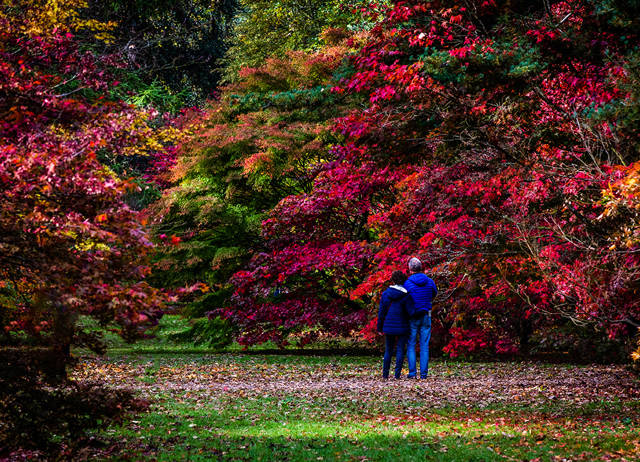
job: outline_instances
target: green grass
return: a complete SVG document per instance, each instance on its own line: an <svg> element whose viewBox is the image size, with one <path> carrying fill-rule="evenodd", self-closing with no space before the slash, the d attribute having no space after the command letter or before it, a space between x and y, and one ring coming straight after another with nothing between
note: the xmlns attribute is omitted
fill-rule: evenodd
<svg viewBox="0 0 640 462"><path fill-rule="evenodd" d="M168 355L181 354L193 354L198 355L216 353L246 351L256 353L281 349L276 344L269 342L259 345L247 347L234 343L222 349L211 348L194 344L187 341L175 341L171 339L171 335L184 331L190 326L189 321L178 315L165 315L159 321L158 325L150 329L145 333L148 338L140 339L132 343L128 343L117 334L100 326L94 319L86 316L81 317L79 324L81 328L91 332L100 332L107 346L107 351L113 355L136 354L164 354ZM371 345L347 339L325 341L306 346L305 350L338 348L347 349L356 347L364 349ZM74 351L79 355L85 355L90 353L87 349L79 348ZM296 345L291 345L284 350L297 350Z"/></svg>
<svg viewBox="0 0 640 462"><path fill-rule="evenodd" d="M117 334L107 329L101 328L96 321L88 317L82 317L80 321L80 326L89 331L100 332L107 346L108 352L113 354L134 353L207 353L213 351L210 349L197 347L191 343L186 342L182 343L174 342L169 337L173 334L185 330L189 325L187 320L177 315L164 315L156 326L147 332L148 338L141 339L133 343L128 343ZM80 349L77 353L82 354L89 353L85 350Z"/></svg>
<svg viewBox="0 0 640 462"><path fill-rule="evenodd" d="M158 325L145 332L147 337L136 341L132 343L128 343L117 334L100 326L96 321L89 317L81 317L80 326L86 330L100 333L107 346L108 353L113 355L126 354L199 354L218 353L222 351L240 351L243 347L235 343L222 350L195 345L189 342L177 342L171 339L171 335L186 330L189 326L189 321L178 315L165 315L159 321ZM80 348L75 350L78 355L90 354L88 350ZM273 348L273 345L265 345L255 349Z"/></svg>
<svg viewBox="0 0 640 462"><path fill-rule="evenodd" d="M521 430L517 425L497 425L489 418L468 423L454 413L439 420L409 424L401 422L381 423L364 418L343 403L332 403L332 416L314 406L294 400L284 402L261 398L251 402L236 400L214 401L202 407L188 401L163 407L165 413L151 413L141 419L138 426L118 430L118 437L133 440L145 436L145 450L152 449L160 460L174 460L188 456L193 460L209 460L212 454L230 460L396 460L493 460L500 458L497 453L520 460L527 460L553 453L564 455L610 452L627 449L628 445L619 431L608 430L600 432L596 442L589 434L601 430L595 427L586 427L579 431L566 431L560 426L533 426L528 430ZM557 432L562 436L548 436Z"/></svg>
<svg viewBox="0 0 640 462"><path fill-rule="evenodd" d="M115 460L287 460L292 461L325 460L351 461L364 460L397 461L430 460L455 461L530 460L583 460L614 459L639 460L640 434L638 430L640 403L624 384L634 382L623 369L596 369L514 363L492 364L436 361L432 367L434 378L418 382L404 380L383 382L374 377L379 373L379 359L366 357L315 357L226 354L215 355L143 354L113 352L107 360L89 360L77 375L132 387L152 403L150 411L97 435L113 443L113 449L97 457ZM525 399L500 400L492 390L509 391L511 377L527 377L527 373L540 375L540 390L525 383ZM620 374L620 399L601 399L593 388L612 374ZM466 387L472 380L483 388L477 400L462 402L466 393L454 387ZM573 374L579 375L573 386L566 388ZM594 382L580 384L583 377Z"/></svg>

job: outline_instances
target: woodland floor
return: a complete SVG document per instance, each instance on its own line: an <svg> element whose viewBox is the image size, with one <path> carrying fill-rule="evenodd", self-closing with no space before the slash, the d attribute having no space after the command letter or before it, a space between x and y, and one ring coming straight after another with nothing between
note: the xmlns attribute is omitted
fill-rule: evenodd
<svg viewBox="0 0 640 462"><path fill-rule="evenodd" d="M114 387L130 387L152 403L149 412L135 416L118 427L109 427L96 435L108 444L87 457L116 460L347 460L351 461L380 460L398 461L407 460L640 460L640 381L622 366L579 366L530 363L474 363L433 361L429 379L422 381L404 379L384 381L379 378L380 359L361 357L266 356L233 354L198 355L190 354L122 354L100 359L87 358L81 361L73 375L75 380L101 380Z"/></svg>

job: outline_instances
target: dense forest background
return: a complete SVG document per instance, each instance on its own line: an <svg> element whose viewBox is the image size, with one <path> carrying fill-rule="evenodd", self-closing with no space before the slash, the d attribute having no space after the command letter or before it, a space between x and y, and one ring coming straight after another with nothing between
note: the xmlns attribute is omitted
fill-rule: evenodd
<svg viewBox="0 0 640 462"><path fill-rule="evenodd" d="M191 327L175 338L221 347L234 340L246 346L270 341L281 347L342 339L375 343L375 305L393 270L404 268L410 256L419 256L441 290L434 312L434 347L447 355L505 356L556 353L608 361L638 359L636 336L640 325L639 64L640 3L634 0L510 1L426 1L196 0L164 1L2 0L0 12L0 283L0 342L8 348L47 348L55 352L60 375L74 345L104 350L99 333L83 329L77 320L87 315L130 340L144 336L164 313L180 313L191 320Z"/></svg>

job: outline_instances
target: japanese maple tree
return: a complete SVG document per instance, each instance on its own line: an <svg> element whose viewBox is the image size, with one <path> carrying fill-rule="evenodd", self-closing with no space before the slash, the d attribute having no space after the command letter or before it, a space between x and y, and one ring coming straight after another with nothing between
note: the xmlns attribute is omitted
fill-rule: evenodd
<svg viewBox="0 0 640 462"><path fill-rule="evenodd" d="M366 98L367 106L335 121L335 130L347 139L339 146L327 147L326 161L316 169L312 191L283 198L262 226L268 249L255 256L249 268L235 275L236 303L227 316L250 319L245 341L282 340L293 330L311 333L316 326L336 335L361 329L383 284L394 269L404 267L410 255L420 256L443 290L436 307L437 326L446 342L445 351L453 355L487 349L499 353L527 352L533 337L547 339L568 322L604 330L611 337L632 335L640 319L637 226L634 189L638 155L635 94L634 53L638 43L636 15L617 4L577 0L544 3L475 1L396 1L380 15L381 6L371 7L371 17L381 16L368 41L350 60L353 70L332 91Z"/></svg>
<svg viewBox="0 0 640 462"><path fill-rule="evenodd" d="M112 170L110 159L142 157L164 152L166 143L174 134L173 130L157 130L152 126L153 112L139 109L109 97L109 89L117 84L110 76L108 68L121 65L117 55L98 56L82 49L72 32L83 25L101 33L109 26L80 21L72 11L84 2L70 1L49 10L34 2L18 5L4 4L0 21L0 191L3 199L0 203L0 317L2 344L34 343L54 346L63 360L69 357L70 344L85 344L99 349L92 338L77 329L76 322L79 314L91 315L106 325L115 321L124 337L135 338L140 327L153 322L166 300L165 293L149 286L144 280L149 272L147 257L153 246L148 238L143 215L126 205L127 196L138 187L135 181ZM59 11L65 5L69 10Z"/></svg>
<svg viewBox="0 0 640 462"><path fill-rule="evenodd" d="M345 98L331 92L332 76L340 66L348 49L330 40L320 53L290 52L286 59L269 59L263 66L243 69L238 81L222 89L219 99L215 101L194 120L194 136L181 147L178 165L172 170L171 179L175 184L153 208L153 215L157 217L156 232L159 239L166 244L159 253L152 277L155 283L169 287L189 285L199 282L205 283L211 290L187 304L183 313L192 319L194 324L190 338L212 339L220 328L214 318L225 313L234 289L228 279L254 256L265 248L261 234L261 223L282 197L311 190L315 167L323 162L326 144L339 142L339 137L329 129L329 121L345 112ZM235 330L241 332L249 321L243 315L231 320ZM207 312L212 322L206 321Z"/></svg>

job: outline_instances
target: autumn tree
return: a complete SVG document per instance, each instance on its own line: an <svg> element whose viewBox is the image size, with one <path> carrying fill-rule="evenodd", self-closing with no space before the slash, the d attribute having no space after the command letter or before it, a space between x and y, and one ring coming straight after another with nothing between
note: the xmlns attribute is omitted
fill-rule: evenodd
<svg viewBox="0 0 640 462"><path fill-rule="evenodd" d="M127 198L140 186L122 170L118 176L114 169L117 159L145 158L164 151L176 134L172 128L157 128L155 112L140 109L110 97L110 90L118 83L111 79L110 70L123 64L117 55L98 56L82 49L73 32L87 27L99 37L110 30L109 24L82 21L74 9L86 6L84 2L62 0L42 5L38 2L4 3L0 23L0 191L4 200L0 203L0 271L1 339L3 345L43 345L55 349L61 369L69 358L70 345L82 345L101 350L95 338L77 328L78 315L89 315L119 331L125 337L134 338L142 327L153 323L166 300L165 294L144 282L150 270L147 258L153 246L147 234L144 218L127 204Z"/></svg>
<svg viewBox="0 0 640 462"><path fill-rule="evenodd" d="M229 315L251 318L252 340L284 339L291 330L308 331L316 327L335 334L359 330L371 312L372 303L393 269L402 268L410 256L419 255L444 290L438 305L438 327L450 355L488 350L499 353L528 352L534 337L539 345L566 345L575 341L561 333L571 322L613 337L633 335L640 316L637 294L639 259L629 216L637 149L637 125L629 122L635 118L633 56L638 39L634 10L588 1L555 2L536 5L523 2L398 1L386 10L364 47L350 59L353 69L332 91L367 98L367 106L335 121L335 129L346 141L327 150L330 155L318 168L311 191L284 198L263 223L263 237L269 250L256 255L247 269L234 275L236 304Z"/></svg>
<svg viewBox="0 0 640 462"><path fill-rule="evenodd" d="M343 98L331 93L331 77L342 62L346 48L342 46L326 47L321 53L290 52L286 59L271 58L261 67L244 69L238 82L223 89L220 97L194 121L194 137L182 146L178 164L171 174L175 185L154 208L154 215L161 217L156 228L157 237L166 244L159 255L153 277L155 284L170 287L190 285L200 281L212 289L187 305L183 313L194 319L194 326L185 337L206 342L215 341L217 331L225 328L216 321L209 321L204 314L214 320L229 303L234 288L227 280L254 255L265 249L261 237L261 222L280 199L286 196L310 190L315 166L323 162L325 154L324 146L339 140L328 129L327 122L344 112Z"/></svg>
<svg viewBox="0 0 640 462"><path fill-rule="evenodd" d="M228 80L234 80L242 67L257 67L263 65L268 58L285 58L288 52L293 50L311 52L320 50L323 45L322 32L329 29L344 38L355 31L364 28L368 22L362 20L358 11L367 3L361 0L338 1L334 0L240 0L237 17L230 39L230 46L225 61L225 75Z"/></svg>

